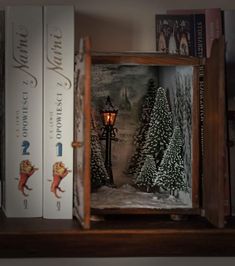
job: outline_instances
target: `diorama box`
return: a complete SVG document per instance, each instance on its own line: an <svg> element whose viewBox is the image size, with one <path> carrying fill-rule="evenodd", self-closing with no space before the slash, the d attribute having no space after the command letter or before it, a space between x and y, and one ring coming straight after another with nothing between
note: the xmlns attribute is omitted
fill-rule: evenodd
<svg viewBox="0 0 235 266"><path fill-rule="evenodd" d="M75 119L74 144L75 162L74 171L75 175L74 190L75 213L85 228L90 228L90 215L111 214L192 214L198 215L204 213L210 222L219 227L224 227L224 192L225 122L224 84L223 63L223 51L224 43L222 39L215 42L213 47L211 56L208 60L191 57L178 56L155 53L97 53L91 54L90 40L86 39L81 41L80 51L75 60ZM203 135L204 143L203 160L200 157L200 110L199 69L200 65L205 65L204 122L204 130ZM200 167L203 167L203 176L201 179Z"/></svg>

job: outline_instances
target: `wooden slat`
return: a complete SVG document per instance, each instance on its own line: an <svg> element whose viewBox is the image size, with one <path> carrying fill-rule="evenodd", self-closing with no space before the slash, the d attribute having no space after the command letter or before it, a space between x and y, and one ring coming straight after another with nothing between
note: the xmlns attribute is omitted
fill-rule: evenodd
<svg viewBox="0 0 235 266"><path fill-rule="evenodd" d="M74 133L74 142L71 144L74 148L74 212L75 217L77 217L81 224L85 229L89 229L90 225L90 134L91 112L90 107L91 103L90 94L91 65L90 46L90 40L87 38L80 40L80 49L79 53L76 57L75 74L77 77L77 82L75 92L75 101L74 105L75 107L74 116L75 120Z"/></svg>
<svg viewBox="0 0 235 266"><path fill-rule="evenodd" d="M201 212L202 211L198 208L199 209L193 208L185 208L165 209L157 209L137 208L106 208L104 209L91 209L91 214L98 215L109 215L114 214L141 215L153 215L160 214L158 215L166 214L170 214L189 215L194 215L198 214L198 216Z"/></svg>
<svg viewBox="0 0 235 266"><path fill-rule="evenodd" d="M90 146L91 112L91 51L91 42L89 38L85 38L85 82L84 105L84 132L85 136L84 151L84 201L85 207L84 205L85 211L84 226L85 230L90 228L90 193L91 195L90 186L90 156L91 150Z"/></svg>
<svg viewBox="0 0 235 266"><path fill-rule="evenodd" d="M112 53L108 54L102 53L93 53L92 56L92 63L97 64L141 64L165 66L180 65L198 65L203 62L198 58L192 57L178 56L170 55L155 53L147 53L149 54L143 53Z"/></svg>
<svg viewBox="0 0 235 266"><path fill-rule="evenodd" d="M204 104L205 104L204 137L204 160L203 164L204 176L204 184L203 191L205 210L205 215L211 223L219 227L224 227L224 183L226 166L225 168L225 149L226 145L225 126L225 108L224 75L224 41L222 38L214 42L211 53L211 57L207 60L206 67L206 82Z"/></svg>
<svg viewBox="0 0 235 266"><path fill-rule="evenodd" d="M92 223L91 230L84 230L79 227L77 221L71 220L46 220L38 218L18 219L6 218L0 215L0 258L7 258L46 257L112 257L171 256L235 256L235 220L228 223L224 229L218 229L213 227L204 219L200 217L189 217L189 220L178 222L172 221L164 217L157 216L132 216L127 218L118 216L106 221L97 223Z"/></svg>

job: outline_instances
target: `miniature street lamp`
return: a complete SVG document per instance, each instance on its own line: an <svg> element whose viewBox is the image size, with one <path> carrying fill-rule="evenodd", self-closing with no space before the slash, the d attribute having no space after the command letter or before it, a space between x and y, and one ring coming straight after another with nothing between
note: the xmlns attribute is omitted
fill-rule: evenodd
<svg viewBox="0 0 235 266"><path fill-rule="evenodd" d="M117 140L116 137L116 133L117 129L113 127L115 123L118 110L114 108L114 107L109 96L108 96L103 110L101 110L101 114L104 126L102 129L103 131L100 139L102 140L106 140L105 160L105 166L110 178L110 184L114 186L112 170L111 153L111 141L113 140Z"/></svg>

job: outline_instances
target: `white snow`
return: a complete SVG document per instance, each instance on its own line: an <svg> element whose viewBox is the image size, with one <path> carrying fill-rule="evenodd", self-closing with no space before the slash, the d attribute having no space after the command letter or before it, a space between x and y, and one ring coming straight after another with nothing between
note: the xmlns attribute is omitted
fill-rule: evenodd
<svg viewBox="0 0 235 266"><path fill-rule="evenodd" d="M182 200L178 199L171 195L159 193L148 193L142 192L136 189L132 185L126 184L118 188L113 188L105 186L101 187L98 191L91 194L91 208L101 209L110 208L138 208L161 209L184 208L190 208L191 205L183 203Z"/></svg>

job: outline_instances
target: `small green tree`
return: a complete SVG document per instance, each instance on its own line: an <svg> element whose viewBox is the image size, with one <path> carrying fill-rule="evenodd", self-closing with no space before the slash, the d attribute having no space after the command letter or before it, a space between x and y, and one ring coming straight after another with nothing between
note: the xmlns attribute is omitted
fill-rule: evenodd
<svg viewBox="0 0 235 266"><path fill-rule="evenodd" d="M157 171L154 159L151 155L147 155L145 159L144 163L140 171L135 180L136 185L141 188L141 189L146 191L149 192L153 189L154 186L153 181L156 177Z"/></svg>
<svg viewBox="0 0 235 266"><path fill-rule="evenodd" d="M186 183L186 179L183 160L182 155L182 137L180 127L176 126L173 133L172 137L158 170L155 181L153 183L158 186L165 190L169 191L171 195L174 195L180 191L187 191L188 189Z"/></svg>
<svg viewBox="0 0 235 266"><path fill-rule="evenodd" d="M91 169L91 189L94 190L104 185L109 185L110 183L110 179L107 171L105 167L101 146L98 134L95 129L96 128L92 127L91 132L91 165L90 163Z"/></svg>

